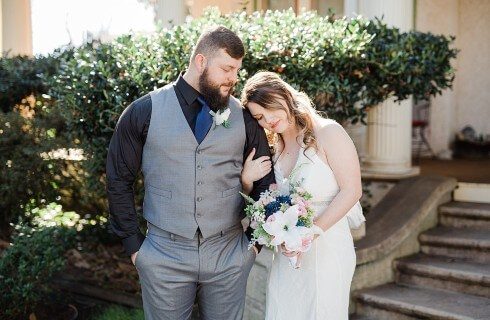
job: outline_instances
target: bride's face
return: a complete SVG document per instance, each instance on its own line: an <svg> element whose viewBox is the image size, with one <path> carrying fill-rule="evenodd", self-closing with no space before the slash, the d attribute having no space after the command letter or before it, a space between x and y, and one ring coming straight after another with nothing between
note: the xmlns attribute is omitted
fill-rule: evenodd
<svg viewBox="0 0 490 320"><path fill-rule="evenodd" d="M287 106L285 101L281 99L278 99L278 102L280 102L284 109L267 109L256 103L252 102L247 103L246 107L249 109L253 117L258 120L259 125L266 129L275 133L280 134L286 131L290 124L288 120L288 115L286 111Z"/></svg>

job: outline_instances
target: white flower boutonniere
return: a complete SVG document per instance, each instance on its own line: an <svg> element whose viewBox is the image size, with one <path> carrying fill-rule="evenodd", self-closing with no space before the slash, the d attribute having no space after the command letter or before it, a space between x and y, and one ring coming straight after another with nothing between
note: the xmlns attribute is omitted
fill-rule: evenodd
<svg viewBox="0 0 490 320"><path fill-rule="evenodd" d="M229 107L224 110L219 110L216 112L210 111L210 113L213 117L214 127L221 125L226 128L230 128L230 123L228 119L231 113L231 111Z"/></svg>

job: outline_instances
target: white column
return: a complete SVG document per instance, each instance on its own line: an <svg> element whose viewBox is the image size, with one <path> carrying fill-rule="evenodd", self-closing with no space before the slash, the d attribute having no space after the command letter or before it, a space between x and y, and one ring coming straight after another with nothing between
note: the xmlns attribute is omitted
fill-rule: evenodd
<svg viewBox="0 0 490 320"><path fill-rule="evenodd" d="M311 11L312 9L311 0L297 0L298 11L297 14L299 14L304 11Z"/></svg>
<svg viewBox="0 0 490 320"><path fill-rule="evenodd" d="M3 20L2 16L3 16L2 6L3 0L0 0L0 55L2 55L3 51Z"/></svg>
<svg viewBox="0 0 490 320"><path fill-rule="evenodd" d="M362 166L363 177L367 177L387 179L397 179L419 174L419 167L412 167L411 160L411 142L412 98L405 100L400 103L395 103L392 97L379 105L374 107L368 112L367 153ZM359 13L365 17L371 19L384 16L384 20L388 25L397 27L404 31L413 30L414 16L414 0L358 0Z"/></svg>
<svg viewBox="0 0 490 320"><path fill-rule="evenodd" d="M2 24L1 32L2 30L2 43L1 47L4 52L9 50L9 55L32 55L32 38L31 11L30 0L2 0L2 8L1 12L2 16L1 20Z"/></svg>
<svg viewBox="0 0 490 320"><path fill-rule="evenodd" d="M363 175L381 178L399 178L413 175L419 173L418 169L411 166L411 125L412 103L411 99L404 100L399 104L394 102L392 97L381 104L374 107L368 113L368 128L367 132L368 138L367 149L367 153L363 163Z"/></svg>
<svg viewBox="0 0 490 320"><path fill-rule="evenodd" d="M355 17L358 15L359 11L359 7L358 0L344 0L344 15L349 18Z"/></svg>
<svg viewBox="0 0 490 320"><path fill-rule="evenodd" d="M184 23L185 19L188 14L188 0L157 0L155 8L156 16L157 20L161 22L164 27L170 27L174 25L179 25Z"/></svg>

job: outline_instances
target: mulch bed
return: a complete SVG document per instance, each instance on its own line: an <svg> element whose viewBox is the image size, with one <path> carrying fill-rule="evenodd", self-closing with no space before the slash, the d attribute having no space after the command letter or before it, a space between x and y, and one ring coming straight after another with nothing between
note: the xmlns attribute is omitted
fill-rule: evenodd
<svg viewBox="0 0 490 320"><path fill-rule="evenodd" d="M135 296L137 298L141 299L141 294L139 280L137 271L130 259L125 253L121 244L108 244L108 245L89 243L84 243L82 248L76 249L72 249L66 252L67 263L65 268L61 274L63 279L74 280L82 284L103 289Z"/></svg>

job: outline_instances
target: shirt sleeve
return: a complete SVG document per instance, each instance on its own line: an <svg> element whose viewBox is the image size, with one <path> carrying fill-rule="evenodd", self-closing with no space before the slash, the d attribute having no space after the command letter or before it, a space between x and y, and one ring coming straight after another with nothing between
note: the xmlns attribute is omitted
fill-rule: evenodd
<svg viewBox="0 0 490 320"><path fill-rule="evenodd" d="M246 143L244 153L244 161L254 147L256 150L253 160L263 156L267 156L271 158L271 153L267 138L264 130L252 116L248 110L244 110L244 117L246 132ZM259 180L255 181L250 195L254 200L258 200L260 198L260 194L268 189L271 184L275 183L275 177L272 169L268 174Z"/></svg>
<svg viewBox="0 0 490 320"><path fill-rule="evenodd" d="M135 101L124 110L118 121L111 139L108 151L106 166L106 171L107 193L109 205L110 219L110 228L121 240L128 256L137 251L138 251L145 238L139 228L139 222L135 207L134 192L134 184L140 170L141 166L143 147L145 143L151 116L151 99L149 95L146 95Z"/></svg>
<svg viewBox="0 0 490 320"><path fill-rule="evenodd" d="M244 150L244 161L254 147L257 150L253 158L256 159L262 156L266 156L271 157L271 153L267 138L264 130L252 116L246 108L244 111L244 117L246 133L246 142ZM254 182L252 191L249 196L257 201L260 197L260 194L268 189L271 184L275 183L275 177L272 169L268 174L261 179ZM245 232L248 239L251 240L253 231L253 229L249 226ZM259 252L263 246L255 244Z"/></svg>

